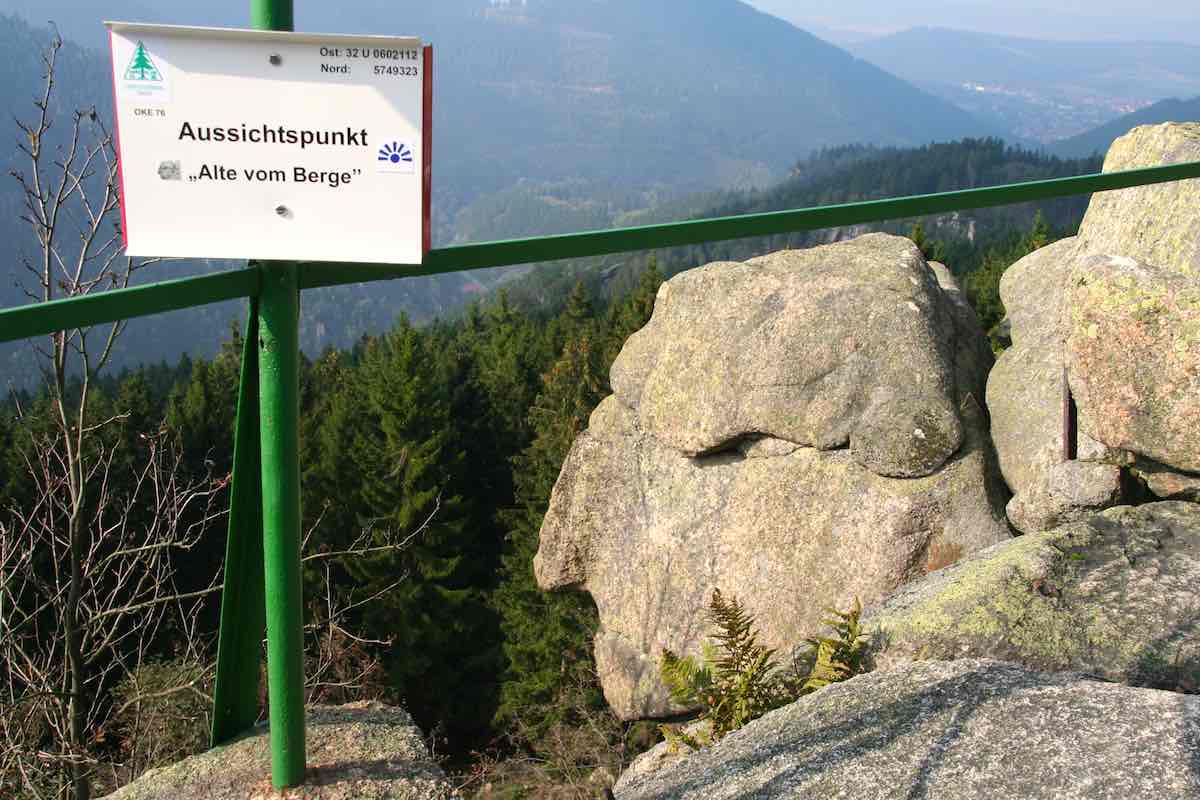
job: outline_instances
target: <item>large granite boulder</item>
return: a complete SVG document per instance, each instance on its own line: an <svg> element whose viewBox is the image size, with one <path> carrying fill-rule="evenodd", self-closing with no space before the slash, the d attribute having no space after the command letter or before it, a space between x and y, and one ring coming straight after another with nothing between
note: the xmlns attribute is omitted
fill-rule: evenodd
<svg viewBox="0 0 1200 800"><path fill-rule="evenodd" d="M269 731L265 724L244 737L163 768L152 770L107 797L111 800L265 800L284 797L294 800L450 800L457 797L441 768L431 758L419 730L404 710L375 703L362 702L339 706L315 706L307 709L307 769L304 785L277 792L271 786L271 760Z"/></svg>
<svg viewBox="0 0 1200 800"><path fill-rule="evenodd" d="M1200 265L1192 275L1118 256L1095 256L1078 263L1072 276L1066 349L1071 389L1079 408L1079 428L1090 436L1112 447L1127 450L1182 472L1200 473ZM1200 242L1200 208L1195 235Z"/></svg>
<svg viewBox="0 0 1200 800"><path fill-rule="evenodd" d="M608 702L624 720L678 713L659 677L660 650L698 655L711 630L705 612L714 587L740 598L757 619L765 645L783 648L820 631L823 606L846 607L856 595L869 607L903 584L1010 535L1001 511L1005 498L977 399L988 360L978 323L943 292L911 241L879 235L802 252L781 253L742 264L716 264L677 276L663 286L649 328L657 338L635 333L612 370L617 394L603 401L573 445L554 489L533 568L543 589L575 588L591 592L602 622L594 643L597 665ZM763 413L721 386L727 382L761 398ZM921 477L893 478L897 465L919 463ZM855 281L831 277L844 259ZM822 295L839 313L810 303L810 295ZM962 443L946 457L942 446L958 437ZM920 437L937 448L923 449L905 441ZM907 370L884 363L902 353ZM735 336L748 337L739 361ZM709 381L708 369L721 373L722 381ZM736 274L738 282L724 282L725 271ZM844 343L838 355L827 342Z"/></svg>
<svg viewBox="0 0 1200 800"><path fill-rule="evenodd" d="M1195 343L1188 285L1200 278L1200 179L1095 194L1077 236L1041 248L1008 269L1000 286L1013 344L998 360L988 380L987 399L994 440L1004 476L1014 495L1007 509L1011 524L1025 532L1039 532L1132 498L1122 472L1166 447L1195 451L1195 419L1175 419L1179 405L1160 403L1151 413L1157 420L1142 437L1164 433L1152 452L1138 451L1134 441L1114 434L1113 426L1132 415L1139 425L1147 403L1156 403L1172 391L1189 394L1193 408L1196 404ZM1104 164L1107 172L1200 159L1200 123L1138 127L1114 143ZM1076 459L1067 462L1063 449L1065 380L1079 401L1080 390L1089 397L1080 407ZM1196 476L1151 471L1150 490L1162 497L1187 497L1190 490L1180 488ZM1088 260L1099 255L1139 259L1145 281L1113 272L1121 259ZM1160 314L1151 297L1168 289L1178 304ZM1100 292L1109 293L1102 320L1084 305ZM1128 350L1120 332L1131 325L1142 347L1136 355ZM1081 352L1068 356L1066 349L1069 335ZM1128 301L1121 310L1112 306L1123 290ZM1175 442L1176 433L1185 426L1193 434ZM1092 358L1086 375L1079 372L1084 356ZM1106 416L1110 410L1125 416L1117 419ZM1106 386L1102 399L1094 387ZM1125 379L1138 374L1136 385Z"/></svg>
<svg viewBox="0 0 1200 800"><path fill-rule="evenodd" d="M1158 502L1145 505L1115 507L1051 531L1023 536L968 556L957 563L903 587L864 617L864 627L870 637L873 667L885 669L922 659L995 658L1046 671L1078 671L1136 686L1197 690L1200 680L1200 505L1183 502Z"/></svg>
<svg viewBox="0 0 1200 800"><path fill-rule="evenodd" d="M835 245L774 253L742 263L719 262L688 272L685 279L668 281L659 292L651 322L630 337L610 371L614 393L622 403L636 411L640 427L666 445L689 456L725 450L746 435L762 435L828 451L849 445L854 460L877 474L901 477L926 476L943 464L963 442L953 374L955 332L951 306L918 248L906 239L874 233Z"/></svg>
<svg viewBox="0 0 1200 800"><path fill-rule="evenodd" d="M1200 747L1200 698L1097 681L1074 673L1046 674L990 660L916 663L897 670L870 673L826 688L767 715L707 748L649 774L626 772L614 787L616 800L704 800L824 798L891 800L898 798L953 798L957 800L1125 800L1136 797L1181 800L1200 796L1200 774L1196 760Z"/></svg>
<svg viewBox="0 0 1200 800"><path fill-rule="evenodd" d="M1093 196L1079 230L1081 251L1088 254L1105 254L1133 258L1175 272L1200 278L1200 178L1098 193ZM1114 141L1106 155L1103 171L1110 172L1196 161L1200 161L1200 122L1140 126Z"/></svg>
<svg viewBox="0 0 1200 800"><path fill-rule="evenodd" d="M1012 345L998 359L987 380L987 404L991 417L991 431L1003 475L1014 495L1006 510L1013 525L1024 532L1042 531L1088 512L1115 504L1121 499L1120 468L1110 463L1064 462L1063 453L1064 342L1068 285L1079 250L1079 240L1070 237L1035 251L1009 268L1001 279L1000 291L1011 327Z"/></svg>

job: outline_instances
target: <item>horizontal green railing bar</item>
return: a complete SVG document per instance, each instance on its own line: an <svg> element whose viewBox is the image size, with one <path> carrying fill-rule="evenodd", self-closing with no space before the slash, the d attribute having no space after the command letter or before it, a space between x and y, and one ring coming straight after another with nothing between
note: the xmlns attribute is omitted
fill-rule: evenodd
<svg viewBox="0 0 1200 800"><path fill-rule="evenodd" d="M1200 177L1200 161L1172 165L820 207L598 231L451 246L430 251L421 265L308 262L301 264L299 287L307 289L387 279L440 274L459 271L681 246L714 241L788 233L1048 199ZM226 273L167 281L145 286L0 310L0 342L247 296L256 296L260 286L256 267Z"/></svg>
<svg viewBox="0 0 1200 800"><path fill-rule="evenodd" d="M430 275L467 270L697 244L707 242L818 229L1054 198L1200 177L1200 161L1181 164L1036 181L990 187L801 209L626 228L454 246L430 251L421 266L311 262L302 265L301 288L314 288L388 278Z"/></svg>
<svg viewBox="0 0 1200 800"><path fill-rule="evenodd" d="M183 278L126 288L0 310L0 343L81 327L256 295L259 291L259 273L257 266L209 275Z"/></svg>

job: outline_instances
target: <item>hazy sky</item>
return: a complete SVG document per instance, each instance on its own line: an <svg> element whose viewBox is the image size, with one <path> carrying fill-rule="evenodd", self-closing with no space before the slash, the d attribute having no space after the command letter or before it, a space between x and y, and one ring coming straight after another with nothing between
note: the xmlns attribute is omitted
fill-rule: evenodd
<svg viewBox="0 0 1200 800"><path fill-rule="evenodd" d="M1145 0L1135 3L1124 0L844 0L833 5L826 0L746 0L760 9L808 27L852 31L884 33L920 25L958 28L1040 38L1075 39L1167 40L1200 43L1200 3L1196 0Z"/></svg>
<svg viewBox="0 0 1200 800"><path fill-rule="evenodd" d="M854 38L853 32L882 34L917 26L948 27L1038 38L1053 38L1182 41L1200 45L1200 0L954 0L801 0L747 0L751 5L791 21L821 37L844 42ZM16 11L37 22L53 17L69 32L88 24L95 30L101 18L132 18L160 21L168 19L192 24L245 25L249 0L0 0L0 12ZM435 3L439 0L295 0L298 24L305 25L316 7L341 7L352 11L367 8L402 7L407 3Z"/></svg>

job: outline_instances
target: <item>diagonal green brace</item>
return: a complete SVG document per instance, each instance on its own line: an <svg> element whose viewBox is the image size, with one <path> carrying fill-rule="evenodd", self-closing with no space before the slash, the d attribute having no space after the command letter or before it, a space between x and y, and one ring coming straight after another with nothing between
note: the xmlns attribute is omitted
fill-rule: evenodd
<svg viewBox="0 0 1200 800"><path fill-rule="evenodd" d="M266 629L262 524L261 464L259 419L258 298L251 298L245 334L235 430L234 457L218 648L211 744L215 746L229 741L252 727L258 719L262 640Z"/></svg>

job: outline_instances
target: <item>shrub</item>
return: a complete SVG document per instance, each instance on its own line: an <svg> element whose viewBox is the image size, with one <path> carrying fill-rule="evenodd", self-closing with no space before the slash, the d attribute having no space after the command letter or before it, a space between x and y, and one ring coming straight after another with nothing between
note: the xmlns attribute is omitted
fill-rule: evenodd
<svg viewBox="0 0 1200 800"><path fill-rule="evenodd" d="M131 781L146 770L171 763L207 749L211 727L212 701L212 674L205 666L186 659L146 662L136 668L113 689L114 712L111 725L118 736L123 772L121 783Z"/></svg>

